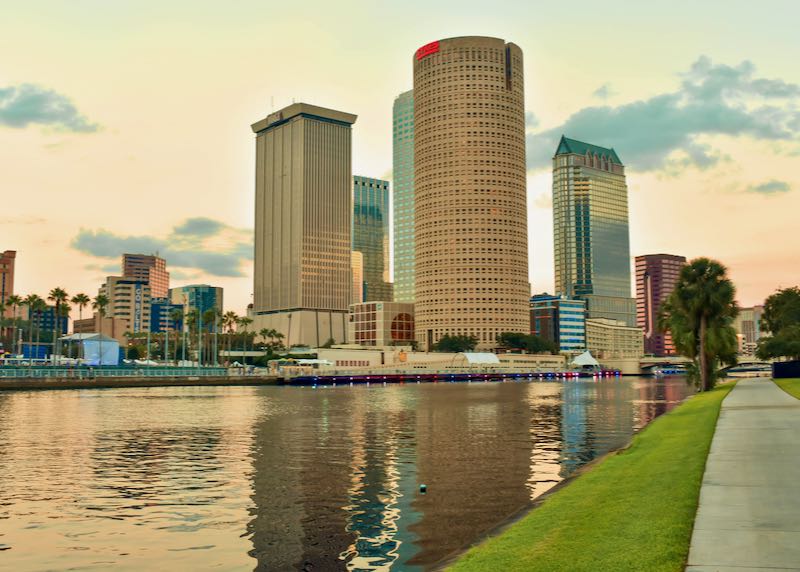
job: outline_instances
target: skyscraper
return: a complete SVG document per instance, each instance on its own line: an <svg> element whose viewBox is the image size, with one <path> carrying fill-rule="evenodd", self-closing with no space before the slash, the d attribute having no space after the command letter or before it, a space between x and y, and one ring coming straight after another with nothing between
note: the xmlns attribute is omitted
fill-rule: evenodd
<svg viewBox="0 0 800 572"><path fill-rule="evenodd" d="M394 243L394 300L400 302L414 302L415 295L414 204L414 102L413 89L401 94L395 99L393 108L393 197Z"/></svg>
<svg viewBox="0 0 800 572"><path fill-rule="evenodd" d="M359 176L353 176L353 184L352 250L363 254L363 296L359 302L372 301L392 301L392 285L390 281L389 254L390 228L390 197L388 181Z"/></svg>
<svg viewBox="0 0 800 572"><path fill-rule="evenodd" d="M644 331L644 349L645 353L657 356L664 356L676 354L675 349L669 332L664 332L658 328L658 317L663 304L670 295L676 286L681 268L686 264L686 257L666 254L638 255L635 260L637 301L637 325Z"/></svg>
<svg viewBox="0 0 800 572"><path fill-rule="evenodd" d="M631 296L630 260L627 189L624 167L615 151L562 136L553 159L553 198L555 285L556 293L565 295L570 298L579 297L586 300L588 317L607 318L625 321L630 327L635 324L635 301Z"/></svg>
<svg viewBox="0 0 800 572"><path fill-rule="evenodd" d="M0 303L5 304L8 298L14 294L14 279L15 267L16 251L11 250L7 250L0 253ZM0 317L12 315L12 311L9 307L4 313L0 311Z"/></svg>
<svg viewBox="0 0 800 572"><path fill-rule="evenodd" d="M127 278L132 278L148 282L150 286L152 296L155 298L164 298L168 296L169 292L169 281L170 277L169 273L166 269L166 262L164 259L154 255L132 254L123 254L122 265L123 276Z"/></svg>
<svg viewBox="0 0 800 572"><path fill-rule="evenodd" d="M428 349L444 335L463 335L477 337L479 349L494 347L498 333L530 331L529 303L523 65L522 51L516 45L492 37L461 37L432 42L418 49L414 57L414 161L416 284L416 335L421 347Z"/></svg>
<svg viewBox="0 0 800 572"><path fill-rule="evenodd" d="M253 330L265 328L275 329L284 334L287 344L319 345L331 338L338 342L345 341L347 312L351 294L351 226L352 204L351 125L357 120L355 115L298 102L272 114L251 126L256 135L255 234Z"/></svg>

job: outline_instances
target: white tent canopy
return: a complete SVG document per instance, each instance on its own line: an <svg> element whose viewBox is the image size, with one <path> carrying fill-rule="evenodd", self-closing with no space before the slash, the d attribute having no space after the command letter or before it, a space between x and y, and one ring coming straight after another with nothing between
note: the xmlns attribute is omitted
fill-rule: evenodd
<svg viewBox="0 0 800 572"><path fill-rule="evenodd" d="M571 364L572 365L581 366L600 366L599 362L593 357L589 351L586 351L581 354L575 357Z"/></svg>
<svg viewBox="0 0 800 572"><path fill-rule="evenodd" d="M67 342L77 342L83 346L83 358L88 365L119 365L119 344L117 340L103 334L95 333L79 333L62 337L61 340Z"/></svg>

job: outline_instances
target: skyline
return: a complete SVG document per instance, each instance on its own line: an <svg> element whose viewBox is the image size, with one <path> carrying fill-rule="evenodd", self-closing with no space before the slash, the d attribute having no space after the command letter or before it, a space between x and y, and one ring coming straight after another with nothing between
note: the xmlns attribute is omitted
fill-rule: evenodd
<svg viewBox="0 0 800 572"><path fill-rule="evenodd" d="M730 267L743 306L757 304L779 287L795 284L800 254L782 238L792 230L791 212L798 207L798 179L792 168L800 154L800 74L793 63L800 54L800 42L788 39L777 54L768 44L791 30L776 10L744 8L720 22L712 18L716 3L694 9L691 21L681 18L681 2L670 10L610 3L603 15L578 2L568 30L554 7L514 5L498 15L448 12L447 4L426 9L426 22L405 27L418 5L371 7L346 19L330 7L319 5L320 21L356 28L382 9L397 29L378 45L343 37L281 8L242 4L222 12L198 5L187 18L177 2L165 8L113 6L87 1L72 9L54 3L47 19L34 22L38 8L14 5L0 31L0 45L15 56L0 71L0 188L19 200L4 200L0 248L19 251L15 291L44 293L55 285L93 295L107 275L118 273L122 252L161 253L173 275L173 284L206 283L224 287L232 309L242 313L252 292L253 154L252 122L294 100L358 113L353 135L353 173L383 179L391 168L392 105L396 96L410 88L414 50L433 40L472 34L501 37L520 45L525 55L525 93L528 124L528 216L532 293L553 291L553 270L550 162L560 134L615 148L626 161L630 201L631 255L659 253L715 257ZM266 38L252 35L260 18L312 27L314 42L301 42L282 29ZM656 21L660 29L681 23L682 43L665 43L643 54L632 48L644 44ZM598 24L591 41L564 42L562 36ZM269 59L280 44L294 47L294 57ZM708 228L708 212L720 214L726 220L719 227ZM724 40L738 21L742 29L734 46ZM291 75L299 61L309 73ZM758 18L770 24L743 27ZM618 22L615 30L602 28L604 22ZM525 30L526 22L540 23L540 28Z"/></svg>

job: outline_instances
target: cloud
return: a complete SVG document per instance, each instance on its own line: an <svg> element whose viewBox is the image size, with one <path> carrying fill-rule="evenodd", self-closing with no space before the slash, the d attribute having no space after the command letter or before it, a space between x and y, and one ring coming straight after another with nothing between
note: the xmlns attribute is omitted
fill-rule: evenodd
<svg viewBox="0 0 800 572"><path fill-rule="evenodd" d="M602 99L607 99L613 95L616 95L616 92L613 91L609 83L605 83L594 91L592 94L594 97Z"/></svg>
<svg viewBox="0 0 800 572"><path fill-rule="evenodd" d="M532 204L536 207L543 209L551 209L553 205L552 199L552 195L548 193L544 193L539 195L535 197Z"/></svg>
<svg viewBox="0 0 800 572"><path fill-rule="evenodd" d="M205 237L212 236L219 233L226 226L222 223L205 217L198 217L188 219L173 229L173 234L197 237Z"/></svg>
<svg viewBox="0 0 800 572"><path fill-rule="evenodd" d="M603 146L613 147L625 163L641 171L662 169L668 165L670 155L679 151L684 155L686 164L705 169L718 163L723 157L697 138L707 135L743 136L758 140L787 142L798 140L800 133L800 113L796 105L800 100L800 86L775 79L754 78L755 69L752 63L744 62L738 66L716 65L705 56L698 59L682 77L678 91L659 94L647 99L614 106L593 106L579 110L557 127L528 135L528 167L533 170L548 167L561 134Z"/></svg>
<svg viewBox="0 0 800 572"><path fill-rule="evenodd" d="M167 236L160 238L145 236L122 236L104 229L93 230L81 229L71 242L71 247L83 253L102 258L110 258L119 259L123 253L138 253L157 254L166 259L168 266L223 277L239 277L245 275L241 268L242 264L253 258L253 242L252 231L232 227L218 221L202 217L188 219L173 228Z"/></svg>
<svg viewBox="0 0 800 572"><path fill-rule="evenodd" d="M80 113L69 98L53 90L32 84L22 84L18 86L0 87L0 125L15 128L24 128L32 124L51 126L61 131L76 132L95 132L99 128L98 124L90 122L85 116Z"/></svg>
<svg viewBox="0 0 800 572"><path fill-rule="evenodd" d="M526 130L534 129L539 126L539 120L533 112L527 111L525 114L525 124Z"/></svg>
<svg viewBox="0 0 800 572"><path fill-rule="evenodd" d="M777 194L788 192L791 190L790 184L784 181L772 180L758 185L753 185L747 188L748 193L749 192L768 195Z"/></svg>

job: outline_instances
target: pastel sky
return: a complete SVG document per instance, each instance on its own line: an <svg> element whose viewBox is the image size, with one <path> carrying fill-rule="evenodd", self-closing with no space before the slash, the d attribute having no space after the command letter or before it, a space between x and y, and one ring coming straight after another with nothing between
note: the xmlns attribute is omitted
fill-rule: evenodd
<svg viewBox="0 0 800 572"><path fill-rule="evenodd" d="M560 134L616 148L627 168L630 198L632 255L657 252L714 257L729 266L743 305L758 303L777 288L799 284L800 142L800 40L796 29L800 8L796 0L635 2L628 0L549 2L402 1L272 2L239 0L230 2L89 0L16 2L0 0L0 248L18 250L17 292L46 294L54 285L94 295L106 275L118 273L122 251L159 252L167 258L174 285L202 282L225 287L226 307L243 313L252 291L254 140L249 125L295 99L358 114L353 134L354 175L391 176L391 112L394 96L412 87L412 54L417 47L436 39L462 35L493 35L516 43L524 50L528 119L531 279L534 292L553 291L550 159Z"/></svg>

